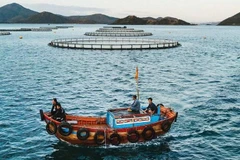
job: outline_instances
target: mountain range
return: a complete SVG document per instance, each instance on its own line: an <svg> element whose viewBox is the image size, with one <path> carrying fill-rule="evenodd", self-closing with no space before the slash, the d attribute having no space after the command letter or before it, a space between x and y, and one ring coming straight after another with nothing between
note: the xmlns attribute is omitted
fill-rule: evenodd
<svg viewBox="0 0 240 160"><path fill-rule="evenodd" d="M4 6L0 7L0 23L66 23L89 24L105 24L128 25L191 25L190 23L183 20L172 17L163 17L165 18L160 17L156 18L150 17L145 17L141 18L134 16L128 16L124 18L120 19L115 17L111 17L103 14L97 14L82 16L63 16L58 14L54 14L46 11L40 13L29 9L22 6L16 3L12 3ZM219 23L218 25L240 25L240 13L239 13Z"/></svg>
<svg viewBox="0 0 240 160"><path fill-rule="evenodd" d="M43 12L39 13L26 8L16 3L12 3L1 7L0 10L0 23L69 23L90 24L110 24L119 18L111 17L101 14L96 14L84 16L64 16L47 12Z"/></svg>

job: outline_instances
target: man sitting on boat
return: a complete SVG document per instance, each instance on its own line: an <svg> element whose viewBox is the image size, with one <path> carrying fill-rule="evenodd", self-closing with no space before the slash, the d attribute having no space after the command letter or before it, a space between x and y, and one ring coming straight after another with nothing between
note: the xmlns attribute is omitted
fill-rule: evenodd
<svg viewBox="0 0 240 160"><path fill-rule="evenodd" d="M59 105L59 103L56 98L53 98L52 100L52 104L51 115L54 115L56 113L57 105L58 103Z"/></svg>
<svg viewBox="0 0 240 160"><path fill-rule="evenodd" d="M53 105L53 107L51 111L52 117L54 119L61 122L61 121L65 121L66 119L65 111L61 106L61 104L56 101L57 103ZM56 109L55 107L56 105Z"/></svg>
<svg viewBox="0 0 240 160"><path fill-rule="evenodd" d="M138 100L136 95L133 95L132 97L134 102L132 103L130 108L128 110L129 112L140 113L140 104L139 100Z"/></svg>
<svg viewBox="0 0 240 160"><path fill-rule="evenodd" d="M152 98L148 98L148 102L149 104L146 110L144 111L147 113L151 114L152 115L158 112L157 106L152 102Z"/></svg>

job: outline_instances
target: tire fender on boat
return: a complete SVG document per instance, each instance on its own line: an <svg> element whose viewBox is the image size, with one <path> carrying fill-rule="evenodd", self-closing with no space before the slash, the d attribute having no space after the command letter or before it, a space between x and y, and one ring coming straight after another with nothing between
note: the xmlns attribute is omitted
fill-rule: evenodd
<svg viewBox="0 0 240 160"><path fill-rule="evenodd" d="M47 133L51 135L55 134L57 131L57 127L55 123L51 121L47 123L46 128Z"/></svg>
<svg viewBox="0 0 240 160"><path fill-rule="evenodd" d="M42 108L40 111L39 109L41 121L44 121L45 117L44 116Z"/></svg>
<svg viewBox="0 0 240 160"><path fill-rule="evenodd" d="M101 145L105 143L105 135L104 131L100 130L99 130L95 133L94 138L94 140L96 144ZM101 138L102 136L103 138L104 139Z"/></svg>
<svg viewBox="0 0 240 160"><path fill-rule="evenodd" d="M175 122L177 122L178 112L176 112Z"/></svg>
<svg viewBox="0 0 240 160"><path fill-rule="evenodd" d="M155 136L155 130L150 126L149 126L145 128L144 129L142 133L142 137L145 139L143 140L152 140Z"/></svg>
<svg viewBox="0 0 240 160"><path fill-rule="evenodd" d="M77 136L79 140L84 140L88 139L88 138L90 134L89 130L86 128L80 128L77 132Z"/></svg>
<svg viewBox="0 0 240 160"><path fill-rule="evenodd" d="M171 127L171 123L168 121L164 121L161 126L161 128L164 132L168 132Z"/></svg>
<svg viewBox="0 0 240 160"><path fill-rule="evenodd" d="M61 135L66 136L68 136L72 133L73 129L71 125L69 123L65 122L61 122L59 126L58 127L58 131Z"/></svg>
<svg viewBox="0 0 240 160"><path fill-rule="evenodd" d="M140 135L137 130L130 130L129 132L128 130L127 137L128 141L132 143L134 143L138 142L138 141L140 137Z"/></svg>
<svg viewBox="0 0 240 160"><path fill-rule="evenodd" d="M110 137L110 141L112 145L119 145L121 142L121 136L117 133L113 133Z"/></svg>

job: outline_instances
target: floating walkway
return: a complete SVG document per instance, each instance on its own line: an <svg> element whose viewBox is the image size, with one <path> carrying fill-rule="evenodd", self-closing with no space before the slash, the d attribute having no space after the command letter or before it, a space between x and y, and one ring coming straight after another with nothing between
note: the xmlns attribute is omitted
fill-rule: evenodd
<svg viewBox="0 0 240 160"><path fill-rule="evenodd" d="M53 27L45 26L47 27L32 28L27 28L13 29L0 29L0 33L1 31L4 32L19 32L34 31L39 31L46 32L51 31L55 29L60 29L71 28L74 26L57 26Z"/></svg>
<svg viewBox="0 0 240 160"><path fill-rule="evenodd" d="M50 42L49 45L55 47L61 48L80 49L104 50L133 50L152 49L162 49L178 47L180 45L178 42L169 40L149 39L142 39L112 38L71 38L67 39L57 39Z"/></svg>
<svg viewBox="0 0 240 160"><path fill-rule="evenodd" d="M3 35L10 35L12 33L8 32L0 32L0 36Z"/></svg>

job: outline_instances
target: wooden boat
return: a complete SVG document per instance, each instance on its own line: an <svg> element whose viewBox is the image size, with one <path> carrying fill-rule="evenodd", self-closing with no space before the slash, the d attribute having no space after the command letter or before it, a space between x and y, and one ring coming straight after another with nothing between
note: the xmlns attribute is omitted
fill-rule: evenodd
<svg viewBox="0 0 240 160"><path fill-rule="evenodd" d="M177 120L178 113L173 111L172 109L164 106L158 106L158 113L153 115L148 114L144 113L138 114L133 114L132 112L128 112L127 108L111 109L107 111L106 117L90 117L78 116L67 114L66 117L66 121L59 122L51 118L51 114L47 112L40 111L41 120L46 122L46 129L49 134L54 135L60 140L72 144L92 146L101 145L117 145L125 143L132 143L149 141L159 136L164 134L169 131L173 122Z"/></svg>

